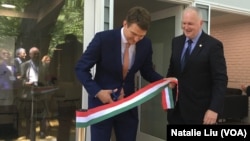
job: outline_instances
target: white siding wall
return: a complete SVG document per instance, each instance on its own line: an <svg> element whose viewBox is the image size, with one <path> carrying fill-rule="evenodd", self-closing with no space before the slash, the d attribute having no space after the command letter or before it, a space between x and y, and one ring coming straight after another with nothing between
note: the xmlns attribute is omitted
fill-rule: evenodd
<svg viewBox="0 0 250 141"><path fill-rule="evenodd" d="M195 1L207 2L216 4L217 2L217 5L222 6L222 5L226 5L242 9L250 9L250 1L248 0L197 0Z"/></svg>

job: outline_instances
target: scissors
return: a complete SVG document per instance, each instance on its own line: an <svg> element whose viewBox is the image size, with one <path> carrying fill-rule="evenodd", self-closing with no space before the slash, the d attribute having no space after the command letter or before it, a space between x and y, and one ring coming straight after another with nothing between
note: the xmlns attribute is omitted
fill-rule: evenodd
<svg viewBox="0 0 250 141"><path fill-rule="evenodd" d="M113 101L117 101L120 95L120 89L119 89L115 92L113 89L111 95Z"/></svg>

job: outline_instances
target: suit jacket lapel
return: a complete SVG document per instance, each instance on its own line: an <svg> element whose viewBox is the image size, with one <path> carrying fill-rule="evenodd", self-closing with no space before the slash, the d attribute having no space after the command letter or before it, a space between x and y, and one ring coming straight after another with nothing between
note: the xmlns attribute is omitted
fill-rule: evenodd
<svg viewBox="0 0 250 141"><path fill-rule="evenodd" d="M145 50L144 45L144 43L140 41L137 43L136 43L135 47L135 51L134 62L132 66L131 65L131 70L133 70L137 68L137 66L141 64L140 58L144 58L141 56L145 53L144 48Z"/></svg>
<svg viewBox="0 0 250 141"><path fill-rule="evenodd" d="M203 49L203 41L206 35L203 31L198 41L197 42L197 43L194 48L190 57L190 61L191 60L196 56L200 53L199 52Z"/></svg>
<svg viewBox="0 0 250 141"><path fill-rule="evenodd" d="M202 33L195 46L190 56L188 61L185 66L183 70L185 70L189 65L192 60L195 59L195 58L200 52L204 47L203 46L203 42L205 37L206 39L207 34L203 32Z"/></svg>
<svg viewBox="0 0 250 141"><path fill-rule="evenodd" d="M112 47L115 54L116 55L115 58L118 58L113 60L114 62L115 68L116 66L118 70L119 68L119 72L121 72L120 75L120 76L123 80L122 67L123 69L122 58L122 53L121 49L122 51L121 43L122 45L121 36L121 29L120 27L117 31L116 29L115 35L115 39L114 46Z"/></svg>
<svg viewBox="0 0 250 141"><path fill-rule="evenodd" d="M179 61L179 63L181 63L182 56L182 52L184 48L186 37L183 35L181 38L180 42L176 43L179 44L175 47L179 48L177 50L178 52L177 53ZM182 64L180 64L180 65L181 65Z"/></svg>
<svg viewBox="0 0 250 141"><path fill-rule="evenodd" d="M173 54L173 56L177 56L176 57L178 61L177 60L178 64L180 73L181 71L181 66L182 52L184 48L185 40L186 38L184 34L179 38L179 39L175 41L175 45L173 47L174 49L172 50L175 50L175 54ZM184 68L185 70L185 67Z"/></svg>
<svg viewBox="0 0 250 141"><path fill-rule="evenodd" d="M143 49L144 48L139 46L141 45L137 44L136 43L135 50L134 63L132 65L130 69L133 70L135 67L139 62L138 63L139 59L137 58L141 58L138 56L140 56L142 51L139 49Z"/></svg>

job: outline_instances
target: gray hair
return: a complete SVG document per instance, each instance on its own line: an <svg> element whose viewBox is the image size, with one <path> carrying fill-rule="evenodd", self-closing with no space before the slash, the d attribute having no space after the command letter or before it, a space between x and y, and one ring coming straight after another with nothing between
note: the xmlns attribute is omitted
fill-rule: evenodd
<svg viewBox="0 0 250 141"><path fill-rule="evenodd" d="M26 50L25 49L20 47L21 48L16 49L15 55L17 56L22 52L26 52Z"/></svg>
<svg viewBox="0 0 250 141"><path fill-rule="evenodd" d="M201 10L198 8L193 6L189 6L185 8L183 12L184 13L187 11L191 11L189 10L194 11L195 11L201 20L203 20L203 18Z"/></svg>

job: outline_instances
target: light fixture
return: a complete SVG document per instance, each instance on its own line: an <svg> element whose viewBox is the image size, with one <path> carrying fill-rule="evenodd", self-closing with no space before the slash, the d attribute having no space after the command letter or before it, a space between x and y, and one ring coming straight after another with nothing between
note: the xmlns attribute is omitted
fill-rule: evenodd
<svg viewBox="0 0 250 141"><path fill-rule="evenodd" d="M13 9L17 7L13 4L13 2L12 1L7 1L9 2L2 3L1 6L5 8L8 8Z"/></svg>

